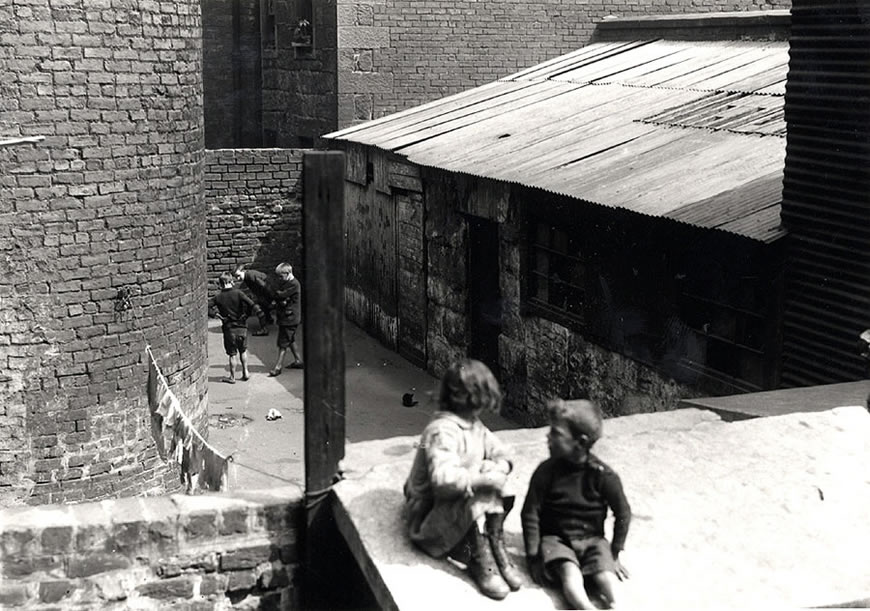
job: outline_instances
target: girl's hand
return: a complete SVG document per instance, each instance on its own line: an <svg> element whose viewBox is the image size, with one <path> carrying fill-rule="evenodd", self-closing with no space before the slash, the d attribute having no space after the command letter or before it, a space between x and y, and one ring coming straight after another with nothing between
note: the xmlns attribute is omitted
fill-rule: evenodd
<svg viewBox="0 0 870 611"><path fill-rule="evenodd" d="M497 470L490 470L486 472L477 474L473 479L472 485L474 489L501 491L505 485L507 477L507 474Z"/></svg>
<svg viewBox="0 0 870 611"><path fill-rule="evenodd" d="M615 559L615 572L617 576L620 581L624 581L630 577L629 573L627 570L618 559Z"/></svg>
<svg viewBox="0 0 870 611"><path fill-rule="evenodd" d="M480 470L481 473L486 473L493 470L500 471L506 474L510 472L510 464L506 461L503 460L497 461L490 460L485 458L482 462Z"/></svg>

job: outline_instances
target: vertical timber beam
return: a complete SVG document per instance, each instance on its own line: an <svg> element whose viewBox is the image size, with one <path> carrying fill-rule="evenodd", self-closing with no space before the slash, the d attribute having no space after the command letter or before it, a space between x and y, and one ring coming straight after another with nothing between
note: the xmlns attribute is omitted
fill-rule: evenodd
<svg viewBox="0 0 870 611"><path fill-rule="evenodd" d="M303 296L305 368L304 373L304 436L306 519L304 558L307 578L306 589L316 589L329 569L329 545L322 545L336 530L329 505L332 501L331 486L340 478L339 461L344 458L345 420L344 284L345 277L344 200L345 159L342 151L316 151L305 154L303 160L304 205L303 210L304 273Z"/></svg>

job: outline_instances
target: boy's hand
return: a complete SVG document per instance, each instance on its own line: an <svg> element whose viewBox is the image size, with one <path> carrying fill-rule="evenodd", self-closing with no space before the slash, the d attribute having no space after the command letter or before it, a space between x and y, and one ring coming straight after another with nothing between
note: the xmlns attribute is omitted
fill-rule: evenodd
<svg viewBox="0 0 870 611"><path fill-rule="evenodd" d="M620 581L624 581L630 577L629 573L627 570L617 558L614 562L615 566L615 572L617 576Z"/></svg>
<svg viewBox="0 0 870 611"><path fill-rule="evenodd" d="M528 570L533 581L538 585L545 585L544 580L544 569L542 560L539 554L532 556L527 556L527 564Z"/></svg>

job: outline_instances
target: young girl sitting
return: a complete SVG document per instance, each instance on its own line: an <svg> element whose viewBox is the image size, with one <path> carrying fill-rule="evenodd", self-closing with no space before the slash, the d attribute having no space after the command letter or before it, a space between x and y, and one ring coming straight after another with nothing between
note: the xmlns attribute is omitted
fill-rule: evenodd
<svg viewBox="0 0 870 611"><path fill-rule="evenodd" d="M484 411L498 412L501 400L499 385L486 365L476 360L464 359L449 366L441 382L439 408L423 431L410 474L404 486L410 540L435 559L449 555L458 558L463 552L469 555L468 570L482 593L494 599L503 599L510 591L519 589L523 578L512 564L504 546L503 520L513 503L513 497L503 497L502 492L508 475L513 468L506 448L478 417Z"/></svg>

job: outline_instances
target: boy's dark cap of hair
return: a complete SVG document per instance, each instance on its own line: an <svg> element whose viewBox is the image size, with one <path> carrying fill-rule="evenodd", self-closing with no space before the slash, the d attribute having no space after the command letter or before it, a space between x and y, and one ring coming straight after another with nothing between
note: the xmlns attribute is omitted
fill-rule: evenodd
<svg viewBox="0 0 870 611"><path fill-rule="evenodd" d="M591 445L601 437L603 430L603 415L599 406L594 402L586 399L572 400L567 401L560 399L555 399L548 402L548 411L551 418L558 418L566 423L573 437L578 440L585 441L587 445Z"/></svg>

